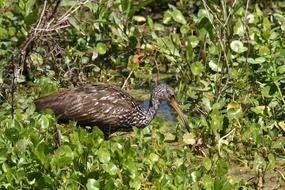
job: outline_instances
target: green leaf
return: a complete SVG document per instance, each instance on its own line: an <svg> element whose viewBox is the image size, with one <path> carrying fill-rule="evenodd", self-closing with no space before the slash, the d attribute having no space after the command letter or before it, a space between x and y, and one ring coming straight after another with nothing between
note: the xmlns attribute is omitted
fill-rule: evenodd
<svg viewBox="0 0 285 190"><path fill-rule="evenodd" d="M203 165L205 168L205 169L209 171L211 169L212 165L211 159L207 157L204 157L203 160Z"/></svg>
<svg viewBox="0 0 285 190"><path fill-rule="evenodd" d="M198 170L196 171L191 172L191 177L193 182L197 182L201 176L201 172Z"/></svg>
<svg viewBox="0 0 285 190"><path fill-rule="evenodd" d="M107 171L110 175L114 175L118 174L120 170L119 169L114 163L109 162L106 169Z"/></svg>
<svg viewBox="0 0 285 190"><path fill-rule="evenodd" d="M107 50L107 48L105 44L100 42L96 44L96 49L98 50L99 54L105 54Z"/></svg>
<svg viewBox="0 0 285 190"><path fill-rule="evenodd" d="M285 145L285 138L283 137L284 138L280 138L274 141L273 140L272 147L274 149L283 149Z"/></svg>
<svg viewBox="0 0 285 190"><path fill-rule="evenodd" d="M46 150L47 146L46 148L47 145L44 143L39 143L41 144L37 145L34 151L34 153L36 157L45 168L48 166L47 158L48 158L46 154L47 153Z"/></svg>
<svg viewBox="0 0 285 190"><path fill-rule="evenodd" d="M38 53L33 52L30 56L31 56L31 61L32 59L33 64L38 65L42 65L43 63L43 57Z"/></svg>
<svg viewBox="0 0 285 190"><path fill-rule="evenodd" d="M4 39L8 37L8 32L5 28L1 27L0 28L0 39Z"/></svg>
<svg viewBox="0 0 285 190"><path fill-rule="evenodd" d="M186 24L187 22L184 17L182 13L181 14L181 10L180 12L179 10L175 8L172 13L172 16L173 20L174 20L179 23L182 24Z"/></svg>
<svg viewBox="0 0 285 190"><path fill-rule="evenodd" d="M50 127L49 126L49 120L46 115L41 115L40 120L39 118L39 122L41 126L41 127L46 128Z"/></svg>
<svg viewBox="0 0 285 190"><path fill-rule="evenodd" d="M5 131L5 135L7 138L8 139L13 142L15 143L16 142L19 140L20 136L18 129L17 129L13 127L14 128L7 128Z"/></svg>
<svg viewBox="0 0 285 190"><path fill-rule="evenodd" d="M156 154L154 153L150 153L149 157L150 157L151 162L153 162L153 163L158 161L160 157Z"/></svg>
<svg viewBox="0 0 285 190"><path fill-rule="evenodd" d="M100 147L99 151L98 152L99 161L103 163L108 163L110 161L111 157L110 152L109 153L108 149Z"/></svg>
<svg viewBox="0 0 285 190"><path fill-rule="evenodd" d="M0 164L1 164L7 160L8 148L0 148Z"/></svg>
<svg viewBox="0 0 285 190"><path fill-rule="evenodd" d="M283 65L278 67L277 69L280 74L284 74L285 72L285 64Z"/></svg>
<svg viewBox="0 0 285 190"><path fill-rule="evenodd" d="M207 17L203 17L199 23L198 24L198 28L201 29L203 28L207 30L208 31L212 31L213 27L211 23Z"/></svg>
<svg viewBox="0 0 285 190"><path fill-rule="evenodd" d="M74 17L70 16L69 18L68 16L68 20L71 25L77 30L80 31L80 27L77 21Z"/></svg>
<svg viewBox="0 0 285 190"><path fill-rule="evenodd" d="M195 36L191 36L187 39L190 39L188 41L190 42L192 47L195 48L199 43L199 41L197 37Z"/></svg>
<svg viewBox="0 0 285 190"><path fill-rule="evenodd" d="M268 18L269 17L264 16L263 19L263 27L264 31L271 31L271 23Z"/></svg>
<svg viewBox="0 0 285 190"><path fill-rule="evenodd" d="M187 35L191 30L191 27L190 29L189 25L185 24L187 25L183 25L180 27L180 31L183 35Z"/></svg>
<svg viewBox="0 0 285 190"><path fill-rule="evenodd" d="M183 136L183 141L185 144L189 144L194 145L196 141L195 138L194 134L190 133L185 133Z"/></svg>
<svg viewBox="0 0 285 190"><path fill-rule="evenodd" d="M245 28L243 24L239 21L238 21L234 27L234 34L236 34L240 36L243 36L245 32Z"/></svg>
<svg viewBox="0 0 285 190"><path fill-rule="evenodd" d="M56 169L60 170L61 167L65 167L72 163L72 162L74 159L74 153L70 147L71 146L66 145L62 145L64 146L61 146L57 149L52 157L51 162L51 166L53 170L57 170Z"/></svg>
<svg viewBox="0 0 285 190"><path fill-rule="evenodd" d="M246 46L245 48L242 42L238 40L235 40L231 42L230 46L233 51L237 53L242 53L246 51L247 51L247 50Z"/></svg>
<svg viewBox="0 0 285 190"><path fill-rule="evenodd" d="M208 62L210 68L214 71L217 72L221 72L222 70L221 66L217 64L212 60L210 62L209 60L209 64Z"/></svg>
<svg viewBox="0 0 285 190"><path fill-rule="evenodd" d="M24 20L27 25L29 26L33 24L37 19L38 17L37 16L37 12L32 12L27 16L26 16Z"/></svg>
<svg viewBox="0 0 285 190"><path fill-rule="evenodd" d="M213 182L214 178L209 176L210 175L204 175L201 180L201 181L203 185L206 190L212 190L214 185L214 180Z"/></svg>
<svg viewBox="0 0 285 190"><path fill-rule="evenodd" d="M255 106L257 107L252 107L251 110L252 111L257 114L259 114L263 115L266 107L264 106Z"/></svg>
<svg viewBox="0 0 285 190"><path fill-rule="evenodd" d="M221 160L218 160L216 167L216 174L218 177L222 177L226 174L228 170L228 166L226 162Z"/></svg>
<svg viewBox="0 0 285 190"><path fill-rule="evenodd" d="M146 22L146 18L142 16L133 16L133 20L140 23L142 22Z"/></svg>
<svg viewBox="0 0 285 190"><path fill-rule="evenodd" d="M86 186L87 190L100 190L100 185L98 181L94 179L88 179L87 182Z"/></svg>
<svg viewBox="0 0 285 190"><path fill-rule="evenodd" d="M254 59L252 58L248 58L247 61L248 63L253 64L260 64L265 62L267 60L263 57L259 57Z"/></svg>
<svg viewBox="0 0 285 190"><path fill-rule="evenodd" d="M195 62L191 64L190 69L191 67L191 73L192 71L193 75L198 75L202 74L203 70L204 72L204 67L202 63L200 62Z"/></svg>
<svg viewBox="0 0 285 190"><path fill-rule="evenodd" d="M163 17L163 22L164 24L168 24L170 22L172 15L170 11L165 11Z"/></svg>
<svg viewBox="0 0 285 190"><path fill-rule="evenodd" d="M255 156L255 158L253 164L255 170L258 171L260 169L261 169L263 170L266 166L266 162L264 158L256 153Z"/></svg>

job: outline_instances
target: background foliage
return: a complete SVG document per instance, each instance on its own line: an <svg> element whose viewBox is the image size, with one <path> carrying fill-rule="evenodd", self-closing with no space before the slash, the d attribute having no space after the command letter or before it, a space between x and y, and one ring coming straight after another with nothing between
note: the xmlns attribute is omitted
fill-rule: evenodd
<svg viewBox="0 0 285 190"><path fill-rule="evenodd" d="M2 0L0 4L0 81L1 87L0 102L0 189L51 189L239 189L285 189L285 137L285 60L285 5L283 1L204 0L200 1L144 0L61 1L21 0L16 1ZM147 127L141 130L135 128L133 133L125 135L115 135L109 140L104 140L102 132L95 127L91 133L78 127L72 122L68 125L59 125L51 112L36 113L33 101L36 97L44 95L56 90L97 81L116 84L127 89L146 89L161 80L171 84L176 88L180 102L192 129L190 134L172 122L167 122L158 117ZM55 149L54 140L55 127L58 128L61 138L61 146Z"/></svg>

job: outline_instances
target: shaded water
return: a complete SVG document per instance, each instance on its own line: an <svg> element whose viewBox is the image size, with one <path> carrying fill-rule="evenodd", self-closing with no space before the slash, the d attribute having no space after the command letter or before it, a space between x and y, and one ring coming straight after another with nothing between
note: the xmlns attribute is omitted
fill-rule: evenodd
<svg viewBox="0 0 285 190"><path fill-rule="evenodd" d="M160 105L160 106L158 114L166 120L171 121L172 121L176 122L177 120L176 114L172 107L170 107L166 101L162 101ZM147 100L143 102L143 104L144 108L148 109L149 105L149 100Z"/></svg>

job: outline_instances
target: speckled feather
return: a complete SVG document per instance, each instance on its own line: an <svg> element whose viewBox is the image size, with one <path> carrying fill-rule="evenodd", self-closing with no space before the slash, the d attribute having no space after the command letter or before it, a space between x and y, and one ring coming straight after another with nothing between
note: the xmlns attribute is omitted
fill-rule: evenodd
<svg viewBox="0 0 285 190"><path fill-rule="evenodd" d="M145 120L147 110L144 109L135 99L122 89L111 85L97 83L99 84L88 85L74 89L65 90L60 92L56 92L44 97L35 100L36 107L36 111L40 111L46 108L49 108L53 110L55 114L60 116L59 121L66 123L70 120L74 120L78 122L78 124L86 126L91 126L95 125L101 128L104 133L111 133L115 131L128 131L132 129L132 126L139 127L143 127L148 124Z"/></svg>
<svg viewBox="0 0 285 190"><path fill-rule="evenodd" d="M135 99L122 89L108 84L98 83L99 84L88 85L81 87L53 93L35 100L36 111L41 111L46 108L50 108L54 111L55 115L59 116L59 121L66 123L70 120L77 121L78 125L89 126L97 126L107 135L117 131L130 131L134 127L142 128L149 124L158 111L160 103L160 100L168 100L169 102L173 102L175 94L174 89L164 84L157 85L152 92L149 107L148 109L143 108ZM178 114L180 114L184 124L189 132L189 127L179 108Z"/></svg>

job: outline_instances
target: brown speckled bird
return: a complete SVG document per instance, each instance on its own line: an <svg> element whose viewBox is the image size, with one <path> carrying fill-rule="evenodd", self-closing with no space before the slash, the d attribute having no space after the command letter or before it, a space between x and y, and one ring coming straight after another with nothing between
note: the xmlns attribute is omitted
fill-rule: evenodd
<svg viewBox="0 0 285 190"><path fill-rule="evenodd" d="M117 87L107 84L97 83L99 84L87 85L73 89L69 89L59 92L55 92L47 96L45 96L35 100L36 111L40 111L46 108L50 108L54 112L56 116L59 116L59 122L67 123L70 120L77 121L78 124L84 126L97 126L107 135L117 131L130 131L134 127L142 128L148 125L157 113L158 111L161 100L167 100L176 111L182 120L183 124L189 132L190 130L189 126L175 99L175 90L164 83L156 86L152 92L148 110L146 109L138 103L133 97L123 90Z"/></svg>

